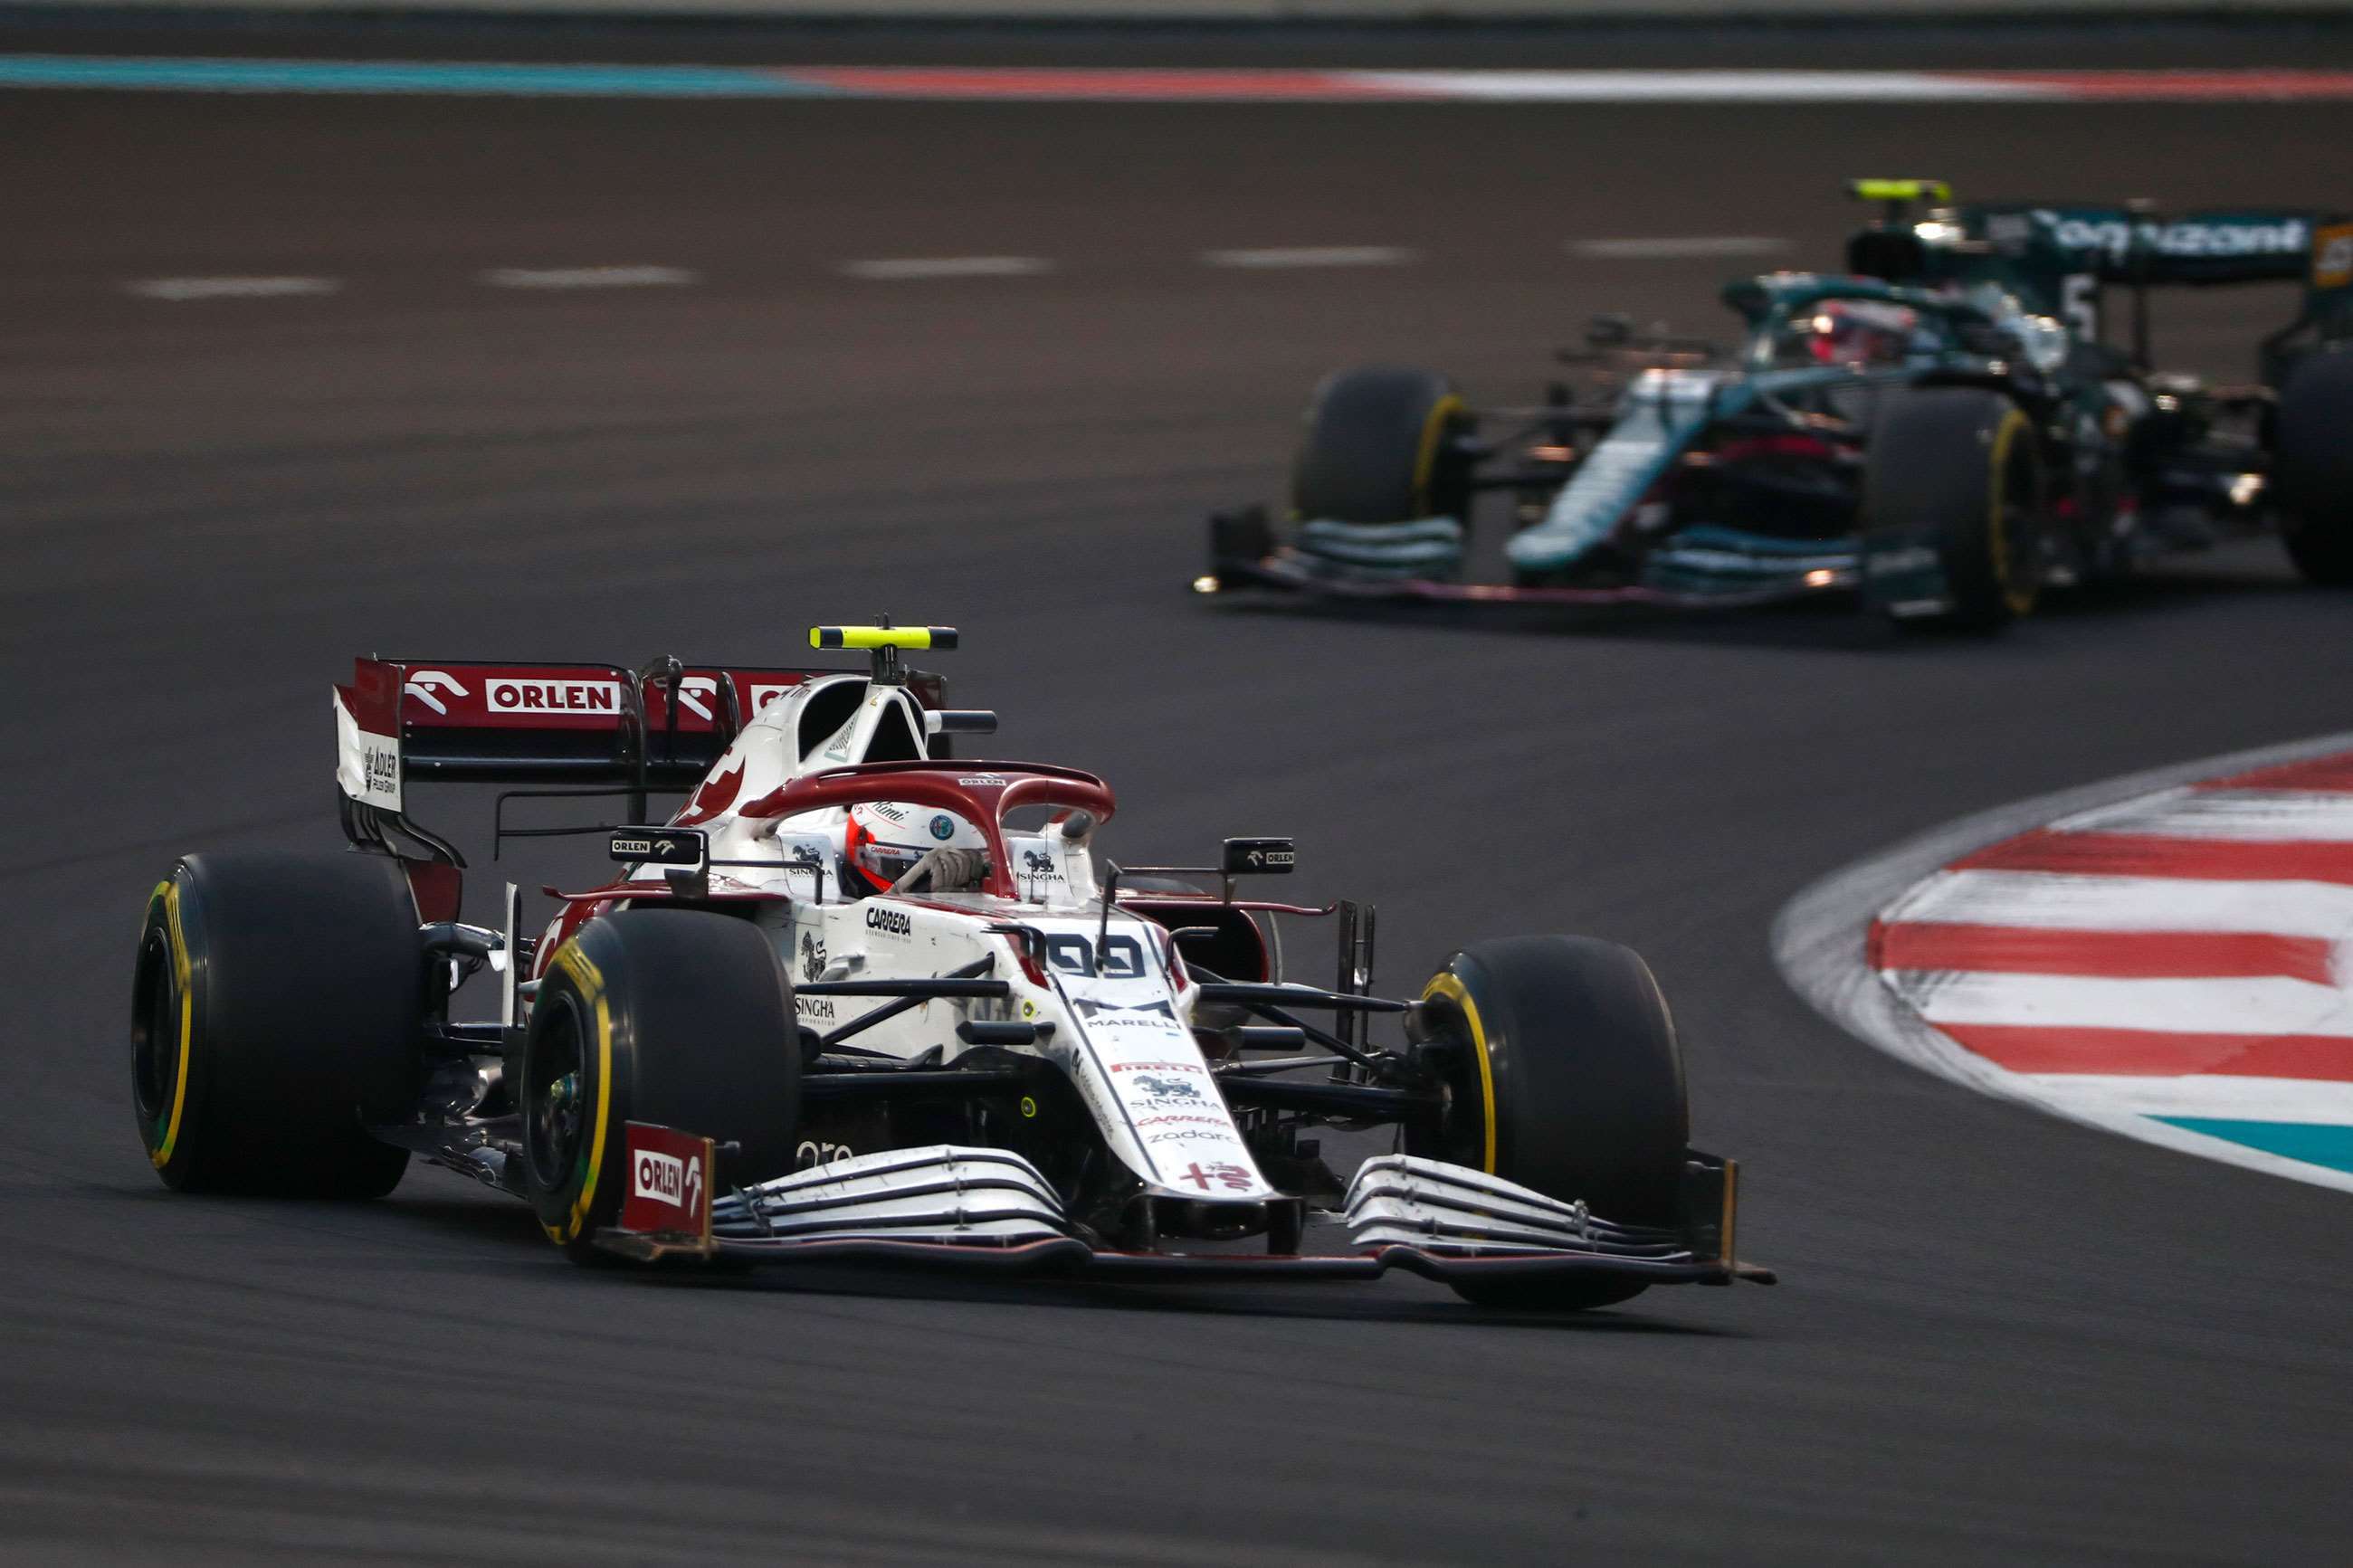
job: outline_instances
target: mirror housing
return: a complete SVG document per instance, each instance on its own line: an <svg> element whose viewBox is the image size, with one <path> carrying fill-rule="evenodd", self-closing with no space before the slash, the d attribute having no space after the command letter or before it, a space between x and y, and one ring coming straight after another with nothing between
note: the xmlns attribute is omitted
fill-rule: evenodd
<svg viewBox="0 0 2353 1568"><path fill-rule="evenodd" d="M923 714L923 723L927 738L946 734L995 734L998 727L997 715L992 710L926 710Z"/></svg>
<svg viewBox="0 0 2353 1568"><path fill-rule="evenodd" d="M1289 874L1295 868L1295 843L1289 837L1228 838L1224 841L1220 869L1224 876Z"/></svg>

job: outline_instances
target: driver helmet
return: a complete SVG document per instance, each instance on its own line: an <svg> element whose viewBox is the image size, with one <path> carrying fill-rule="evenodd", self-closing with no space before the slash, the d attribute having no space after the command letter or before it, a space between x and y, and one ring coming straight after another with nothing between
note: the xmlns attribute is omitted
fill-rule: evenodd
<svg viewBox="0 0 2353 1568"><path fill-rule="evenodd" d="M932 849L970 850L975 865L985 858L986 840L977 829L956 814L903 802L881 801L858 804L849 808L845 832L845 855L850 893L857 898L888 890Z"/></svg>
<svg viewBox="0 0 2353 1568"><path fill-rule="evenodd" d="M1908 307L1877 300L1832 299L1821 301L1807 312L1792 318L1784 330L1780 358L1825 365L1902 363L1920 325L1916 312Z"/></svg>

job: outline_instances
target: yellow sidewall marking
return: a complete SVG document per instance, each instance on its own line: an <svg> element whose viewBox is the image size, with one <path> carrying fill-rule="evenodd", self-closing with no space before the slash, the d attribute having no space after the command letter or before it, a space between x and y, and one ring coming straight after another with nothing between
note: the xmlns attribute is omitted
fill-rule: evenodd
<svg viewBox="0 0 2353 1568"><path fill-rule="evenodd" d="M1416 504L1426 515L1431 507L1430 489L1440 440L1451 424L1464 414L1466 405L1462 398L1455 395L1446 395L1434 403L1426 417L1418 449L1413 477L1413 492Z"/></svg>
<svg viewBox="0 0 2353 1568"><path fill-rule="evenodd" d="M2023 413L2010 406L1996 429L1991 448L1991 491L1989 500L1989 542L1997 584L2010 612L2017 616L2030 613L2036 600L2038 584L2031 581L2014 583L2009 567L2010 543L2006 528L2005 507L2009 458L2017 435L2028 426Z"/></svg>
<svg viewBox="0 0 2353 1568"><path fill-rule="evenodd" d="M1488 1047L1478 1008L1455 973L1447 971L1432 978L1423 993L1424 1000L1433 995L1443 995L1457 1005L1469 1026L1480 1075L1483 1121L1481 1169L1489 1175L1496 1173L1497 1148L1496 1131L1496 1103Z"/></svg>
<svg viewBox="0 0 2353 1568"><path fill-rule="evenodd" d="M567 942L555 956L554 964L571 975L582 994L582 999L594 1005L597 1039L596 1113L585 1180L564 1226L543 1226L550 1238L563 1244L579 1236L595 1203L608 1132L611 1103L612 1058L610 1013L601 973L580 951L576 942Z"/></svg>
<svg viewBox="0 0 2353 1568"><path fill-rule="evenodd" d="M600 994L595 1003L598 1040L598 1106L586 1175L566 1227L566 1240L581 1233L595 1201L607 1135L611 1098L611 1033L608 1004Z"/></svg>
<svg viewBox="0 0 2353 1568"><path fill-rule="evenodd" d="M173 1155L185 1114L193 1039L193 998L190 982L192 970L183 931L178 884L175 880L159 884L157 893L164 900L180 1010L180 1028L174 1100L164 1134L151 1153L151 1162L158 1170L166 1166Z"/></svg>

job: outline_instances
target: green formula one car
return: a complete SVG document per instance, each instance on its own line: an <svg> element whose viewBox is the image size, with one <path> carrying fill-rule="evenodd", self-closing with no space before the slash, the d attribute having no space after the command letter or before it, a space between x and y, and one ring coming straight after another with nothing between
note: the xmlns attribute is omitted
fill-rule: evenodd
<svg viewBox="0 0 2353 1568"><path fill-rule="evenodd" d="M2322 584L2353 584L2353 223L2306 209L2243 209L2162 217L2137 207L2000 202L1955 205L1939 182L1854 181L1882 212L1849 242L1845 273L1783 272L1735 279L1723 293L1745 328L1736 349L1636 330L1622 315L1596 318L1584 349L1561 356L1585 371L1583 385L1554 384L1542 405L1477 416L1447 379L1420 370L1365 366L1327 376L1311 399L1284 523L1256 507L1215 515L1202 594L1263 588L1336 597L1715 607L1840 594L1896 620L1994 628L2032 609L2044 587L2123 577L2144 557L2209 546L2236 532L2276 529L2303 574ZM2284 280L2305 284L2299 314L2259 345L2256 380L2223 386L2154 368L2148 350L2150 290L2158 287ZM1472 500L1496 489L1514 507L1503 583L1463 580ZM2110 342L2110 305L2128 301L2128 342Z"/></svg>

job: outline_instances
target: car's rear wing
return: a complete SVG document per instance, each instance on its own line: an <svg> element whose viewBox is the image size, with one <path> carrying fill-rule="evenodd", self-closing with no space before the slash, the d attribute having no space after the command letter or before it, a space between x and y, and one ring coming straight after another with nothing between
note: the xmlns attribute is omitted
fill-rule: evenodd
<svg viewBox="0 0 2353 1568"><path fill-rule="evenodd" d="M480 783L548 788L607 788L631 795L628 821L645 820L647 794L696 785L760 707L812 679L855 673L840 669L690 665L666 658L639 669L600 663L498 663L463 660L357 658L352 682L332 687L337 738L336 780L346 834L358 847L395 854L410 862L421 910L445 901L428 891L413 868L420 863L462 868L458 849L407 816L409 786L427 783ZM942 708L944 684L937 675L910 671L905 683L920 705Z"/></svg>
<svg viewBox="0 0 2353 1568"><path fill-rule="evenodd" d="M2031 311L2061 319L2080 342L2105 344L2102 291L2109 285L2125 285L2131 294L2130 360L2145 368L2150 363L2148 294L2152 288L2284 282L2303 284L2302 306L2292 321L2260 342L2259 374L2269 385L2280 385L2297 359L2316 347L2353 341L2353 218L2343 213L2306 207L2230 207L2162 215L2143 203L1982 202L1952 205L1950 187L1935 180L1852 181L1851 194L1883 205L1881 216L1851 238L1848 269L1894 282L1965 289L1989 283L2019 298ZM1932 204L1920 222L1913 210L1919 203Z"/></svg>
<svg viewBox="0 0 2353 1568"><path fill-rule="evenodd" d="M1996 254L2021 257L2039 245L2047 245L2065 268L2089 272L2105 283L2211 285L2271 281L2303 282L2318 290L2353 286L2353 219L2313 208L2238 207L2159 215L2126 206L2057 203L1978 203L1954 209L1967 237L1987 242Z"/></svg>

